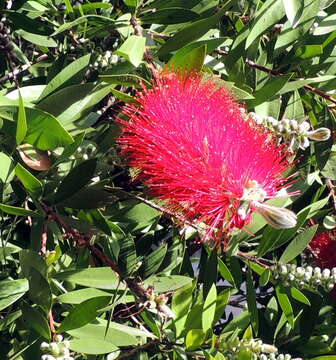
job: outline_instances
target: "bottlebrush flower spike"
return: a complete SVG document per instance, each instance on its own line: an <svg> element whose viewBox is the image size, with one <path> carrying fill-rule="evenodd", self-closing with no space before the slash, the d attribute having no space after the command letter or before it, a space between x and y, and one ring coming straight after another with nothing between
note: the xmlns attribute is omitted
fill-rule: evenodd
<svg viewBox="0 0 336 360"><path fill-rule="evenodd" d="M129 164L139 170L138 179L143 180L154 196L166 201L167 208L189 221L201 222L207 225L205 240L212 238L218 243L229 232L250 222L252 212L256 211L264 215L271 211L272 222L290 228L295 222L295 215L291 212L274 211L274 207L268 208L262 203L268 199L277 197L279 190L284 190L286 181L282 175L290 166L285 157L286 147L278 145L274 137L263 127L250 120L245 120L241 109L227 89L219 86L214 78L203 79L201 75L195 73L184 75L168 72L155 79L152 89L145 88L136 95L136 101L141 105L131 104L126 106L123 112L131 121L119 120L122 126L122 133L118 141L123 153ZM283 215L287 218L276 221L274 217Z"/></svg>
<svg viewBox="0 0 336 360"><path fill-rule="evenodd" d="M336 266L336 230L325 232L316 235L310 243L308 248L311 252L314 258L314 263L322 268L326 268L331 269Z"/></svg>

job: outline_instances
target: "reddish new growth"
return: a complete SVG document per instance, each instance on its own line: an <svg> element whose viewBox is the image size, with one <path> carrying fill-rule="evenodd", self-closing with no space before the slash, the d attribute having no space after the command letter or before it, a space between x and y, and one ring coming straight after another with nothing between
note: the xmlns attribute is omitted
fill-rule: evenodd
<svg viewBox="0 0 336 360"><path fill-rule="evenodd" d="M282 175L289 165L284 156L285 148L277 145L276 141L269 132L251 120L246 120L241 109L227 89L219 86L214 78L204 79L198 74L190 74L183 76L169 71L154 81L152 89L145 88L137 94L136 99L140 105L127 105L122 112L130 118L129 122L120 119L123 131L119 141L123 153L130 165L139 170L139 178L147 185L154 196L166 201L167 208L182 216L187 220L205 223L208 227L204 239L212 237L219 243L225 234L236 228L241 228L250 221L252 211L262 212L259 208L263 206L263 201L277 196L280 189L284 187L285 180ZM273 206L266 211L273 211Z"/></svg>
<svg viewBox="0 0 336 360"><path fill-rule="evenodd" d="M332 269L330 268L336 267L336 230L332 231L321 233L315 236L313 240L310 243L308 248L311 252L313 256L314 260L313 260L315 264L322 268L327 268Z"/></svg>

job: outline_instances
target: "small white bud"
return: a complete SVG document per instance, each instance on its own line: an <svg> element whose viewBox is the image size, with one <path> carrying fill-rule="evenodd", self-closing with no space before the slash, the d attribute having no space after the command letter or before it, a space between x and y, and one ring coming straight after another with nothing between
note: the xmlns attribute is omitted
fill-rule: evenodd
<svg viewBox="0 0 336 360"><path fill-rule="evenodd" d="M280 274L285 275L288 273L286 265L281 265L280 268Z"/></svg>
<svg viewBox="0 0 336 360"><path fill-rule="evenodd" d="M59 334L57 335L56 335L54 339L56 343L61 343L63 340L63 336Z"/></svg>
<svg viewBox="0 0 336 360"><path fill-rule="evenodd" d="M281 229L282 228L290 228L295 227L297 222L297 218L295 213L285 208L281 208L256 202L253 202L253 204L255 211L262 215L267 222L269 224L275 228Z"/></svg>
<svg viewBox="0 0 336 360"><path fill-rule="evenodd" d="M310 266L308 266L304 269L306 269L306 272L312 274L313 272L313 268Z"/></svg>
<svg viewBox="0 0 336 360"><path fill-rule="evenodd" d="M40 346L41 351L45 352L49 350L50 346L49 348L49 343L45 342L42 342Z"/></svg>
<svg viewBox="0 0 336 360"><path fill-rule="evenodd" d="M279 356L278 354L277 360L284 360L285 358L286 357L282 354L280 354Z"/></svg>
<svg viewBox="0 0 336 360"><path fill-rule="evenodd" d="M272 354L270 353L274 353L278 351L277 347L276 347L273 345L267 344L263 344L261 350L262 352Z"/></svg>
<svg viewBox="0 0 336 360"><path fill-rule="evenodd" d="M290 354L286 354L284 358L284 360L291 360L291 355Z"/></svg>
<svg viewBox="0 0 336 360"><path fill-rule="evenodd" d="M327 128L319 128L313 131L309 131L307 134L308 138L312 140L319 141L325 141L329 139L331 135L331 131Z"/></svg>
<svg viewBox="0 0 336 360"><path fill-rule="evenodd" d="M59 346L57 343L53 342L49 344L50 348L50 353L51 351L52 355L56 355L55 356L59 355L60 351Z"/></svg>
<svg viewBox="0 0 336 360"><path fill-rule="evenodd" d="M331 273L329 269L324 269L322 272L322 279L327 279L329 278Z"/></svg>
<svg viewBox="0 0 336 360"><path fill-rule="evenodd" d="M302 122L299 126L299 132L302 133L306 133L310 128L310 124L306 121Z"/></svg>
<svg viewBox="0 0 336 360"><path fill-rule="evenodd" d="M334 290L333 289L335 285L334 283L331 283L329 284L328 284L327 288L328 286L328 291Z"/></svg>
<svg viewBox="0 0 336 360"><path fill-rule="evenodd" d="M295 279L295 277L291 272L288 276L289 281L294 281Z"/></svg>

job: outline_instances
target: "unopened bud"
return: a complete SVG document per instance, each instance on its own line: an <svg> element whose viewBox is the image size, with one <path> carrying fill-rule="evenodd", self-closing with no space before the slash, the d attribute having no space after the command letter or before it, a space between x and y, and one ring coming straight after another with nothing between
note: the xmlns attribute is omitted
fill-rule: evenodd
<svg viewBox="0 0 336 360"><path fill-rule="evenodd" d="M262 352L267 353L274 353L278 351L277 347L276 347L273 345L267 344L263 344L262 347Z"/></svg>
<svg viewBox="0 0 336 360"><path fill-rule="evenodd" d="M313 131L309 131L307 134L308 138L312 140L319 141L325 141L329 139L331 135L331 131L327 128L319 128Z"/></svg>
<svg viewBox="0 0 336 360"><path fill-rule="evenodd" d="M261 215L266 221L269 224L275 228L281 229L282 228L292 228L296 226L297 220L295 213L285 208L281 208L256 202L253 203L255 211Z"/></svg>

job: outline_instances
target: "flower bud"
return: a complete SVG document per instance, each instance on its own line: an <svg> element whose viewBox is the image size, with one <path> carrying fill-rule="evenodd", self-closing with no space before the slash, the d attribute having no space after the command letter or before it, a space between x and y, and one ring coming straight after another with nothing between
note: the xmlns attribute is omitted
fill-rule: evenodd
<svg viewBox="0 0 336 360"><path fill-rule="evenodd" d="M329 269L327 269L327 268L323 270L322 273L322 279L327 279L329 278L331 273Z"/></svg>
<svg viewBox="0 0 336 360"><path fill-rule="evenodd" d="M291 228L296 226L297 220L295 213L285 208L281 208L265 204L262 204L257 202L253 202L253 204L255 211L262 215L267 222L269 224L275 228L281 229L282 228Z"/></svg>
<svg viewBox="0 0 336 360"><path fill-rule="evenodd" d="M41 351L46 352L48 351L50 347L49 348L49 343L43 342L42 342L40 346Z"/></svg>
<svg viewBox="0 0 336 360"><path fill-rule="evenodd" d="M285 354L285 355L284 359L287 360L291 360L291 355L289 354Z"/></svg>
<svg viewBox="0 0 336 360"><path fill-rule="evenodd" d="M319 141L325 141L329 139L331 135L331 133L329 129L327 128L319 128L313 131L309 131L307 134L308 138L312 140Z"/></svg>
<svg viewBox="0 0 336 360"><path fill-rule="evenodd" d="M56 343L61 343L63 340L63 336L59 334L57 335L56 335L54 339Z"/></svg>
<svg viewBox="0 0 336 360"><path fill-rule="evenodd" d="M274 353L278 351L278 349L273 345L267 344L263 344L261 350L262 352L270 354L270 353Z"/></svg>

